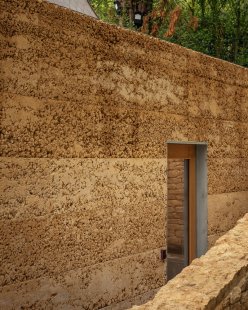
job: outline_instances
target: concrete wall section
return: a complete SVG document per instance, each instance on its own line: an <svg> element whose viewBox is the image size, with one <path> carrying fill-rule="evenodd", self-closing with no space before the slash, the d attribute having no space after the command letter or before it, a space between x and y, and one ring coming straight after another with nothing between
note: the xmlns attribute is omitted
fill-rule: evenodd
<svg viewBox="0 0 248 310"><path fill-rule="evenodd" d="M64 7L65 7L70 9L87 15L93 17L97 18L96 14L87 0L49 0L47 1Z"/></svg>

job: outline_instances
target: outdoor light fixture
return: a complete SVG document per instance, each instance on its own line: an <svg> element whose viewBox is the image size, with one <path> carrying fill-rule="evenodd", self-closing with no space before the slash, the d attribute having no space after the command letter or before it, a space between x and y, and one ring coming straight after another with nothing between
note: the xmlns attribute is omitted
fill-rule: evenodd
<svg viewBox="0 0 248 310"><path fill-rule="evenodd" d="M136 11L134 14L134 25L138 28L140 28L142 26L143 22L143 15L140 11Z"/></svg>
<svg viewBox="0 0 248 310"><path fill-rule="evenodd" d="M114 3L114 4L116 11L117 15L121 15L121 13L122 9L121 4L119 0L115 0Z"/></svg>

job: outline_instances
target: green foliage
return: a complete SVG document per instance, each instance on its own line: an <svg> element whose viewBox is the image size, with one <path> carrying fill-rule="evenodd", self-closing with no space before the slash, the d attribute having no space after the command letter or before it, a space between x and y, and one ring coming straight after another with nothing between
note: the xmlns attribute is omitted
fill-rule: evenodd
<svg viewBox="0 0 248 310"><path fill-rule="evenodd" d="M91 0L90 2L99 18L107 22L117 24L118 22L118 17L116 14L115 8L114 7L113 0Z"/></svg>
<svg viewBox="0 0 248 310"><path fill-rule="evenodd" d="M148 13L149 28L144 27L139 30L150 34L171 42L176 43L188 48L241 65L248 67L248 0L152 0L152 10ZM90 0L100 18L107 22L118 24L122 26L134 29L133 24L125 9L123 9L123 16L117 16L112 0ZM180 12L179 16L175 17L175 8L180 7ZM173 30L169 34L168 30L169 28ZM126 0L125 5L131 1ZM135 0L139 2L143 0Z"/></svg>

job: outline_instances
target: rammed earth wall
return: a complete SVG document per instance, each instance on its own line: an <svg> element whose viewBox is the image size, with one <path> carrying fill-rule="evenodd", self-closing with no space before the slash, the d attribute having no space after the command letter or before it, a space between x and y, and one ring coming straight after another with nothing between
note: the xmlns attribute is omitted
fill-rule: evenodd
<svg viewBox="0 0 248 310"><path fill-rule="evenodd" d="M186 267L182 272L173 279L165 286L159 290L154 299L146 304L139 307L133 307L134 310L162 309L166 310L173 309L177 309L222 310L246 310L248 306L248 212L238 223L236 227L217 240L216 244L207 253L199 259L195 259L190 266Z"/></svg>
<svg viewBox="0 0 248 310"><path fill-rule="evenodd" d="M165 264L160 259L160 249L166 245L167 163L167 140L208 142L208 222L209 247L221 235L234 226L236 220L247 212L248 184L248 70L141 34L118 28L39 0L0 0L1 57L0 61L1 113L1 171L0 246L0 308L8 309L20 307L97 309L108 306L122 308L149 297L165 283Z"/></svg>

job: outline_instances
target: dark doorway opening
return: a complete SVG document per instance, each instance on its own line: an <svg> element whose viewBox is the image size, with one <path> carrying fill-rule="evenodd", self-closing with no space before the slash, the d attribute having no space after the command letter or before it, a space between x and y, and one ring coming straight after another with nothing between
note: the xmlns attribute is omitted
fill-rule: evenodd
<svg viewBox="0 0 248 310"><path fill-rule="evenodd" d="M193 259L205 253L207 249L207 175L206 164L207 146L202 144L198 145L190 143L186 144L168 143L168 159L167 166L168 178L167 186L168 190L167 211L167 280L171 279L180 272L183 268L191 263Z"/></svg>

